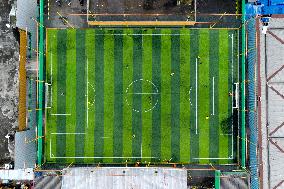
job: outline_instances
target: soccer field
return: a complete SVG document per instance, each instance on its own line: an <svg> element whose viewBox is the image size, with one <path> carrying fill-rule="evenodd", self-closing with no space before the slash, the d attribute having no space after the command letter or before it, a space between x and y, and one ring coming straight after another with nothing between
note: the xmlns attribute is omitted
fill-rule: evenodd
<svg viewBox="0 0 284 189"><path fill-rule="evenodd" d="M237 161L236 131L238 127L238 121L233 121L235 89L234 83L238 83L238 30L180 29L76 29L48 29L46 35L46 73L45 156L46 162L67 163L117 163L142 161L143 162L158 162L231 164Z"/></svg>

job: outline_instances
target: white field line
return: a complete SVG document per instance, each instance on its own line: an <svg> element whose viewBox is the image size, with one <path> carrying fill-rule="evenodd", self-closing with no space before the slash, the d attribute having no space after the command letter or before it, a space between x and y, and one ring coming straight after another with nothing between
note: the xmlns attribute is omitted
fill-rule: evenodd
<svg viewBox="0 0 284 189"><path fill-rule="evenodd" d="M49 115L56 116L71 116L71 114L51 114Z"/></svg>
<svg viewBox="0 0 284 189"><path fill-rule="evenodd" d="M196 86L195 95L196 101L195 106L196 104L195 115L195 120L196 118L195 122L195 126L196 134L198 134L198 120L197 116L198 118L197 111L198 113L197 107L198 109L198 104L197 99L198 101L197 97L198 85L198 81L197 83L198 79L198 70L197 66L198 64L198 60L196 57L196 68L195 73L196 71L195 75L196 73L195 77L196 75L196 83L194 84L196 84L195 88Z"/></svg>
<svg viewBox="0 0 284 189"><path fill-rule="evenodd" d="M131 33L133 34L126 34L128 33L121 34L115 33L117 34L94 34L97 36L103 35L106 36L110 35L112 36L116 35L117 36L149 36L147 35L152 36L190 36L194 34L149 34L145 33L139 34Z"/></svg>
<svg viewBox="0 0 284 189"><path fill-rule="evenodd" d="M51 135L84 135L87 133L51 133Z"/></svg>
<svg viewBox="0 0 284 189"><path fill-rule="evenodd" d="M46 82L45 85L45 109L47 107L47 103L48 91L48 86Z"/></svg>
<svg viewBox="0 0 284 189"><path fill-rule="evenodd" d="M225 159L223 160L234 159L231 157L227 158L192 158L195 159L201 159L206 160L211 159L215 160L214 159L218 160L218 159L222 160Z"/></svg>
<svg viewBox="0 0 284 189"><path fill-rule="evenodd" d="M51 88L51 92L50 90L51 94L51 99L50 105L52 108L52 100L53 96L52 95L53 95L52 90L52 85Z"/></svg>
<svg viewBox="0 0 284 189"><path fill-rule="evenodd" d="M240 57L239 50L239 29L238 31L238 36L237 41L238 47L237 45L238 50L237 48L238 54L237 52L238 56L238 62L237 60L238 67L239 68L239 55ZM237 77L237 82L239 82L239 69L238 69L237 70L237 74L238 72Z"/></svg>
<svg viewBox="0 0 284 189"><path fill-rule="evenodd" d="M239 64L240 54L239 49L240 51L239 47L240 49L239 44L239 29L238 32L238 39L237 37L238 41L237 40L238 48L238 52L237 50L238 54L237 52L238 56L238 63L237 61L238 66L237 69L238 67L237 72L237 80L238 84L240 82L239 77L239 67L240 69ZM239 130L239 123L240 115L240 111L238 111L238 126L237 124L238 128L238 134L240 133ZM239 149L239 137L237 137L237 149ZM237 150L237 157L239 157L239 150ZM237 158L238 160L240 159L238 158ZM238 95L239 97L239 92ZM238 108L240 109L239 106Z"/></svg>
<svg viewBox="0 0 284 189"><path fill-rule="evenodd" d="M68 159L72 158L77 159L99 159L97 158L101 159L105 158L106 159L108 158L117 159L128 158L126 159L137 158L142 158L140 157L135 157L137 156L131 157L126 156L116 157L110 157L112 156L104 157L92 157L76 156L72 156L60 157L54 156L50 158L66 159L64 158ZM145 158L150 158L148 159L153 158L158 158L156 157L142 157Z"/></svg>
<svg viewBox="0 0 284 189"><path fill-rule="evenodd" d="M229 136L233 135L231 134L225 134L221 133L220 135Z"/></svg>
<svg viewBox="0 0 284 189"><path fill-rule="evenodd" d="M212 102L213 100L213 108L212 115L215 115L215 80L214 82L215 78L213 76L212 80L213 90L212 98L213 98Z"/></svg>
<svg viewBox="0 0 284 189"><path fill-rule="evenodd" d="M234 79L233 75L234 71L234 57L233 59L234 55L234 34L232 34L232 50L231 54L232 53L231 55L232 59L231 57L232 61L231 59L232 63L232 73L231 77L232 81L232 88L233 90L234 83L233 79ZM232 145L231 143L232 147L230 148L232 148L232 152L231 156L233 159L233 154L234 150L233 148L234 144L233 137L234 130L233 125L233 120L234 122L233 117L234 110L233 105L233 99L234 95L232 95L232 119L231 134L232 134L231 137L232 143L231 141ZM233 94L233 91L232 92Z"/></svg>
<svg viewBox="0 0 284 189"><path fill-rule="evenodd" d="M231 40L231 77L232 87L232 91L231 92L233 93L234 92L233 89L234 85L232 84L234 83L233 80L233 62L234 64L233 59L233 35L232 33ZM233 113L233 103L234 97L233 99L234 95L235 94L232 94L231 98L232 98L231 107L232 105L232 115Z"/></svg>
<svg viewBox="0 0 284 189"><path fill-rule="evenodd" d="M188 98L190 106L192 106L191 99L191 95L190 97L192 88L190 86L190 89L188 93L189 94L189 98ZM189 108L190 108L190 107L189 106Z"/></svg>
<svg viewBox="0 0 284 189"><path fill-rule="evenodd" d="M86 102L86 106L87 110L86 115L86 122L87 126L86 126L88 129L88 102L89 104L88 97L88 58L86 64L87 64L86 67L86 72L87 72L86 76L87 74L86 78L87 76L86 81L87 81L86 84L86 100L87 98Z"/></svg>
<svg viewBox="0 0 284 189"><path fill-rule="evenodd" d="M152 94L157 95L161 93L128 93L126 94L131 94L144 95L149 95L147 94L151 95Z"/></svg>

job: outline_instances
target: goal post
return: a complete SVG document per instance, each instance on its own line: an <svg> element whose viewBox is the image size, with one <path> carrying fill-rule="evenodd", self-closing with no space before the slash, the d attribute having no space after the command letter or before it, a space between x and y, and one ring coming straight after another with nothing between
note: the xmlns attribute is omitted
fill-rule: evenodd
<svg viewBox="0 0 284 189"><path fill-rule="evenodd" d="M233 104L233 108L234 108L238 109L239 107L239 83L234 83L234 93L233 97L234 95L233 101L234 99Z"/></svg>

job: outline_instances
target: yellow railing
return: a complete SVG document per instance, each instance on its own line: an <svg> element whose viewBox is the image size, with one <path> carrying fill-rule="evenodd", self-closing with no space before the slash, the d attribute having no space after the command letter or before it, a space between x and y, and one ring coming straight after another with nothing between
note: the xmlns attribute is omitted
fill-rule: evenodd
<svg viewBox="0 0 284 189"><path fill-rule="evenodd" d="M26 67L25 69L26 64L27 42L27 35L26 31L20 30L20 51L19 70L19 115L18 119L19 123L19 130L22 131L26 129Z"/></svg>

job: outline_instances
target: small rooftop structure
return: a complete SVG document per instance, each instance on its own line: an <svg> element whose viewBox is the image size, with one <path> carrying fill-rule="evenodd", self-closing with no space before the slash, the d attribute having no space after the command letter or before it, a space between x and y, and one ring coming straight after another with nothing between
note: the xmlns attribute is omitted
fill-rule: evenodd
<svg viewBox="0 0 284 189"><path fill-rule="evenodd" d="M15 170L11 169L5 170L0 170L0 180L12 180L21 181L30 180L34 180L34 174L33 169L29 168L30 169L19 169Z"/></svg>

